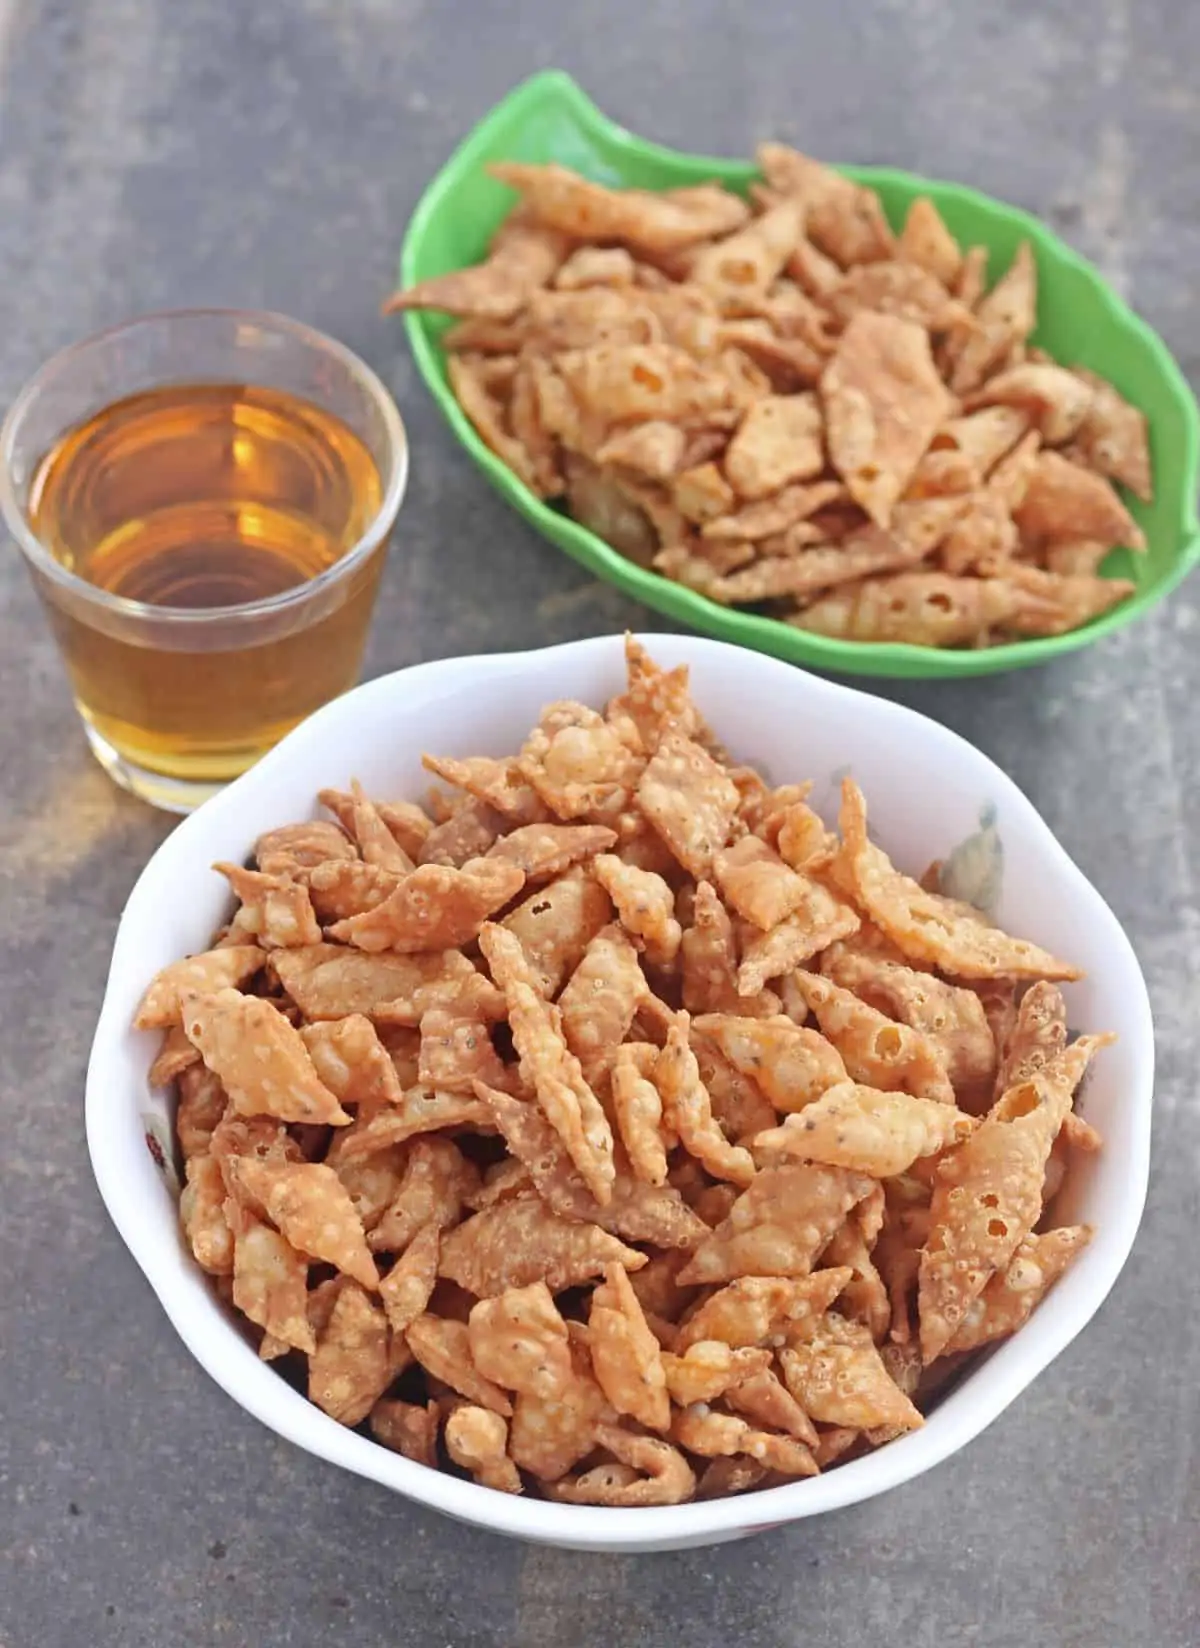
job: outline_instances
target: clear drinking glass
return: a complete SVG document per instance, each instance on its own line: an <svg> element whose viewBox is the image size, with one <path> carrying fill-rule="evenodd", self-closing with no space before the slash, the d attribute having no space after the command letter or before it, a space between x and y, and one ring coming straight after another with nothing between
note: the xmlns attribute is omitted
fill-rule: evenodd
<svg viewBox="0 0 1200 1648"><path fill-rule="evenodd" d="M114 780L155 805L185 813L249 766L300 720L356 682L387 545L407 482L407 440L397 409L378 377L341 344L284 316L199 309L146 316L69 348L45 365L18 397L0 430L0 510L25 558L59 644L91 749Z"/></svg>

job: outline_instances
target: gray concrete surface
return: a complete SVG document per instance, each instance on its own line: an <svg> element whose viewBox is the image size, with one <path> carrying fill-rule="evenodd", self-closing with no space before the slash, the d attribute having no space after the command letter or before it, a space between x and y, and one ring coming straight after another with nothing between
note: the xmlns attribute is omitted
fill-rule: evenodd
<svg viewBox="0 0 1200 1648"><path fill-rule="evenodd" d="M978 742L1024 786L1130 930L1155 996L1161 1060L1151 1201L1132 1261L1098 1320L1018 1404L964 1455L888 1498L735 1547L622 1561L528 1549L449 1524L295 1451L246 1418L190 1361L106 1219L91 1180L82 1139L81 1082L115 922L134 876L171 825L114 789L87 757L49 637L11 551L0 604L0 1023L0 1645L4 1648L173 1648L213 1644L552 1648L566 1641L931 1648L1186 1648L1200 1640L1196 1238L1200 1157L1200 904L1197 897L1200 583L1136 629L1050 669L954 687L885 687ZM414 377L399 329L377 317L406 220L423 184L470 123L537 66L565 65L626 125L672 144L742 154L762 135L790 135L830 157L888 161L967 180L1044 214L1109 272L1200 378L1196 291L1200 261L1200 9L1183 0L958 4L921 0L751 6L666 0L261 0L5 0L0 10L0 397L6 400L49 351L98 326L164 303L268 304L328 328L373 361L392 383L412 430L413 477L372 638L370 672L464 650L523 646L613 630L646 616L575 569L501 508L444 432Z"/></svg>

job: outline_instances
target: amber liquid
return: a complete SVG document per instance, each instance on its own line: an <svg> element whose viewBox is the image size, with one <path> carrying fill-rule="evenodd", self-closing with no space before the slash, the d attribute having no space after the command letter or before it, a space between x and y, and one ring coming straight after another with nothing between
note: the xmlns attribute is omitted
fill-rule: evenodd
<svg viewBox="0 0 1200 1648"><path fill-rule="evenodd" d="M352 685L357 675L386 543L329 590L321 589L282 614L255 617L226 610L299 588L335 564L360 540L382 503L379 471L367 447L342 420L310 402L279 390L231 384L182 384L144 392L112 404L63 436L40 462L31 489L28 513L35 532L60 563L101 590L162 610L131 621L46 593L81 712L93 731L125 761L178 780L208 782L229 779L246 768L307 714ZM202 609L207 615L181 626L178 614Z"/></svg>

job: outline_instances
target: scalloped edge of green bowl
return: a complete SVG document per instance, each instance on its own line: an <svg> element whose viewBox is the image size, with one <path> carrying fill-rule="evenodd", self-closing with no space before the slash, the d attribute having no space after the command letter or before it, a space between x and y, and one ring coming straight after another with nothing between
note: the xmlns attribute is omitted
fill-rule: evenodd
<svg viewBox="0 0 1200 1648"><path fill-rule="evenodd" d="M543 535L600 579L620 588L633 599L696 630L799 664L838 674L882 677L961 679L1025 667L1062 657L1126 626L1170 594L1200 560L1200 525L1195 510L1200 482L1200 411L1185 378L1160 336L1120 298L1095 267L1030 214L962 184L934 180L894 168L843 166L838 169L869 186L928 194L940 205L953 202L1003 221L1032 242L1038 259L1063 265L1090 285L1108 320L1150 357L1179 421L1183 472L1173 562L1154 585L1140 590L1096 620L1067 634L974 650L943 650L910 645L842 641L795 629L778 620L722 606L626 559L597 535L536 497L480 439L449 388L442 366L444 358L428 313L408 312L403 318L419 372L458 440L503 497ZM637 137L606 116L565 70L546 70L525 80L491 109L458 146L426 188L410 220L400 257L400 285L412 285L425 235L466 170L481 170L498 133L553 100L583 130L611 150L708 175L742 188L759 174L752 163L681 152Z"/></svg>

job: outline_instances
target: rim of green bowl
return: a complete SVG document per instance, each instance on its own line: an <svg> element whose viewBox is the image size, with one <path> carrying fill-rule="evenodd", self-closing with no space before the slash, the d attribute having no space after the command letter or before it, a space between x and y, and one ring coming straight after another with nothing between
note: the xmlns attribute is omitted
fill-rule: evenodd
<svg viewBox="0 0 1200 1648"><path fill-rule="evenodd" d="M481 440L459 405L439 367L444 355L421 313L405 313L405 328L421 375L453 431L496 489L538 530L603 579L645 605L699 630L793 662L840 674L904 678L964 678L1030 666L1073 652L1131 623L1170 594L1200 561L1200 526L1195 507L1200 484L1200 413L1189 385L1162 338L1122 300L1096 268L1033 215L964 184L932 179L894 167L838 166L839 170L868 185L924 192L1004 220L1033 242L1041 256L1070 269L1092 288L1110 323L1132 338L1152 360L1180 420L1184 498L1173 530L1179 541L1171 564L1151 587L1142 588L1101 617L1065 634L970 651L838 640L793 628L782 621L723 606L627 559L596 534L535 496ZM400 286L413 285L423 239L467 169L481 169L498 131L532 109L556 99L582 129L612 150L668 164L700 167L730 181L744 183L759 175L753 164L678 150L638 137L604 114L567 72L552 68L529 77L498 102L470 131L426 187L408 224L400 259Z"/></svg>

